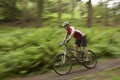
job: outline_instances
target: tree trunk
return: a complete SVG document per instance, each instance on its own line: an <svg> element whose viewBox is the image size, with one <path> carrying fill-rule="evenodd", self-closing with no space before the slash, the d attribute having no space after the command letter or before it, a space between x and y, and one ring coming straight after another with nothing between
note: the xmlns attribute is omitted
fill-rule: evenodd
<svg viewBox="0 0 120 80"><path fill-rule="evenodd" d="M23 14L22 12L23 16L23 22L26 23L28 18L27 12L28 13L27 7L28 5L28 1L26 0L22 0L23 2Z"/></svg>
<svg viewBox="0 0 120 80"><path fill-rule="evenodd" d="M87 27L91 27L92 25L92 7L91 0L90 0L86 3L88 4L88 16L87 23Z"/></svg>
<svg viewBox="0 0 120 80"><path fill-rule="evenodd" d="M76 0L72 0L71 5L71 19L74 19L74 13L76 5Z"/></svg>
<svg viewBox="0 0 120 80"><path fill-rule="evenodd" d="M58 21L62 20L61 19L62 13L62 8L61 10L62 6L61 3L63 2L60 0L58 0Z"/></svg>
<svg viewBox="0 0 120 80"><path fill-rule="evenodd" d="M43 24L42 17L44 6L44 0L37 0L37 5L38 9L37 13L38 15L38 19L37 28L39 26L40 28Z"/></svg>
<svg viewBox="0 0 120 80"><path fill-rule="evenodd" d="M26 27L28 20L29 14L27 13L29 13L27 8L28 4L28 1L26 0L21 0L21 4L23 9L22 12L22 19L23 17L22 21L16 23L18 24L22 24L21 27Z"/></svg>

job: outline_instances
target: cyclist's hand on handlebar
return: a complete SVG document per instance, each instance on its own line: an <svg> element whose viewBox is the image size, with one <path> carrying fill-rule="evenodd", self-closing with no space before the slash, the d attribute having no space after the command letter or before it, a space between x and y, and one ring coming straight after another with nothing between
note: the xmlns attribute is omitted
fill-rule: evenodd
<svg viewBox="0 0 120 80"><path fill-rule="evenodd" d="M67 43L71 40L69 39L70 38L66 39L65 43Z"/></svg>
<svg viewBox="0 0 120 80"><path fill-rule="evenodd" d="M58 45L61 46L64 44L64 43L63 42Z"/></svg>
<svg viewBox="0 0 120 80"><path fill-rule="evenodd" d="M63 42L62 42L58 45L61 46L69 42L71 40L69 38L67 39Z"/></svg>

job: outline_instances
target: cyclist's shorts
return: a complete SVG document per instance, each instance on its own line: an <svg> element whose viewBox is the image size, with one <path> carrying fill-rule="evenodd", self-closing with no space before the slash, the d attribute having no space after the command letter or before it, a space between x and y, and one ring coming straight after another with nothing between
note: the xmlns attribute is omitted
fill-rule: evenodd
<svg viewBox="0 0 120 80"><path fill-rule="evenodd" d="M85 35L84 38L83 36L81 40L76 40L75 43L78 47L83 46L81 47L86 47L87 46L86 37Z"/></svg>

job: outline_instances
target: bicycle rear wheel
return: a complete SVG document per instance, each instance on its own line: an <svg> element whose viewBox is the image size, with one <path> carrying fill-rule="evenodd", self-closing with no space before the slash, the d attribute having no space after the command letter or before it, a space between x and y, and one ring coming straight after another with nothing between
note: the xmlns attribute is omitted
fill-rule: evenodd
<svg viewBox="0 0 120 80"><path fill-rule="evenodd" d="M64 54L59 54L55 56L52 63L52 66L55 72L60 75L65 75L65 74L68 74L71 70L72 69L72 64L71 61L68 56L66 55L65 59L64 59ZM64 61L65 60L65 61Z"/></svg>
<svg viewBox="0 0 120 80"><path fill-rule="evenodd" d="M95 53L93 51L89 50L88 51L88 52L90 60L88 61L84 61L86 57L84 53L82 56L83 63L82 64L88 69L95 68L97 63L97 57Z"/></svg>

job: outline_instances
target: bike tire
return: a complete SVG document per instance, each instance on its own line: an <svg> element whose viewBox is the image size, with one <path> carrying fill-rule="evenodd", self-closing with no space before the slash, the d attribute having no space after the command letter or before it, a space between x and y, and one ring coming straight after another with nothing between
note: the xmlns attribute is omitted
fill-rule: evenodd
<svg viewBox="0 0 120 80"><path fill-rule="evenodd" d="M86 62L84 60L85 58L85 54L82 55L82 59L83 61L82 63L84 66L85 67L88 69L91 69L96 67L97 63L97 57L95 53L93 51L89 50L88 49L88 53L90 57L90 61Z"/></svg>
<svg viewBox="0 0 120 80"><path fill-rule="evenodd" d="M63 52L62 54L59 54L55 56L52 62L52 67L55 72L60 75L65 75L69 73L71 71L72 67L72 63L68 56L66 55L65 63L64 64L62 63L61 65L62 59L63 55L64 56Z"/></svg>

